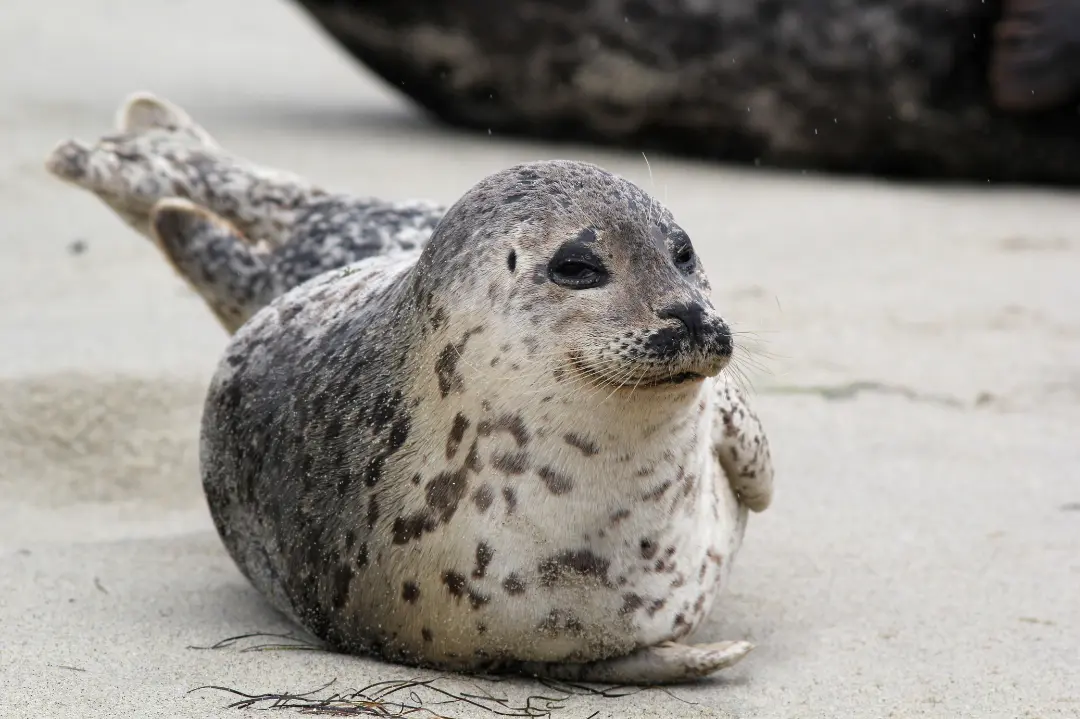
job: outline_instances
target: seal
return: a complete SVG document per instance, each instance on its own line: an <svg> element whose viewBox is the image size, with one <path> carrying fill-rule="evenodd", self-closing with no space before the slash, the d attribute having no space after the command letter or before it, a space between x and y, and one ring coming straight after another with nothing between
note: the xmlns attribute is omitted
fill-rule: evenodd
<svg viewBox="0 0 1080 719"><path fill-rule="evenodd" d="M155 239L181 276L200 293L232 336L208 390L201 432L201 470L208 505L223 543L241 571L273 606L339 651L436 669L632 684L682 683L733 665L752 649L743 639L696 645L687 640L710 614L742 542L749 512L769 507L774 476L764 429L728 372L734 336L709 299L710 286L689 236L665 207L629 181L589 164L560 160L520 164L482 179L451 206L351 199L224 153L181 109L142 93L120 111L121 132L92 145L62 142L46 161L51 172L99 196L130 223Z"/></svg>
<svg viewBox="0 0 1080 719"><path fill-rule="evenodd" d="M828 3L797 0L584 0L573 3L467 0L296 0L296 4L350 55L440 121L460 128L557 140L572 139L781 168L866 173L887 176L1007 182L1080 183L1080 131L1075 120L1080 94L1080 4L1072 0L840 0Z"/></svg>

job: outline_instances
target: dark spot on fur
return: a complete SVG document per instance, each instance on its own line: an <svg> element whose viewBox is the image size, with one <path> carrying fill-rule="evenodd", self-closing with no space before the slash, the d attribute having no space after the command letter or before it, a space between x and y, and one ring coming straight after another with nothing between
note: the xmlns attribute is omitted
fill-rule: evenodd
<svg viewBox="0 0 1080 719"><path fill-rule="evenodd" d="M490 602L490 598L470 588L468 591L469 602L473 609L479 609Z"/></svg>
<svg viewBox="0 0 1080 719"><path fill-rule="evenodd" d="M478 435L486 437L501 431L507 432L512 436L519 447L526 445L529 440L529 435L522 418L518 415L512 415L506 414L494 420L482 420L477 427Z"/></svg>
<svg viewBox="0 0 1080 719"><path fill-rule="evenodd" d="M484 466L479 456L478 443L478 439L474 439L466 458L463 468L478 474L483 470Z"/></svg>
<svg viewBox="0 0 1080 719"><path fill-rule="evenodd" d="M421 635L424 642L431 642L433 639L433 633L429 628L425 627L421 629Z"/></svg>
<svg viewBox="0 0 1080 719"><path fill-rule="evenodd" d="M407 581L403 583L402 598L403 600L411 604L415 604L420 595L420 590L418 585L412 581Z"/></svg>
<svg viewBox="0 0 1080 719"><path fill-rule="evenodd" d="M610 520L612 525L617 525L623 520L629 517L631 514L630 510L626 509L621 509L611 514Z"/></svg>
<svg viewBox="0 0 1080 719"><path fill-rule="evenodd" d="M507 506L507 514L513 514L517 507L517 502L516 493L511 487L504 487L502 493Z"/></svg>
<svg viewBox="0 0 1080 719"><path fill-rule="evenodd" d="M368 546L366 542L360 545L356 559L356 564L357 568L363 568L367 566L369 560L368 553Z"/></svg>
<svg viewBox="0 0 1080 719"><path fill-rule="evenodd" d="M470 422L462 413L458 412L455 416L452 425L446 444L446 457L448 460L453 458L461 444L465 433L469 426Z"/></svg>
<svg viewBox="0 0 1080 719"><path fill-rule="evenodd" d="M623 605L619 611L619 615L626 615L632 613L644 605L644 600L639 595L632 593L623 594Z"/></svg>
<svg viewBox="0 0 1080 719"><path fill-rule="evenodd" d="M376 496L373 493L369 498L366 518L367 518L368 529L374 529L376 523L379 517L379 508Z"/></svg>
<svg viewBox="0 0 1080 719"><path fill-rule="evenodd" d="M339 611L344 607L348 600L351 583L353 576L353 568L347 564L339 564L333 575L333 592L332 603L333 609Z"/></svg>
<svg viewBox="0 0 1080 719"><path fill-rule="evenodd" d="M422 482L422 478L420 473L416 473L412 478L412 480L411 480L414 485L418 485Z"/></svg>
<svg viewBox="0 0 1080 719"><path fill-rule="evenodd" d="M467 488L467 470L463 468L454 472L441 472L426 484L426 498L428 506L440 513L440 520L445 523L452 517L457 508L460 501L465 495Z"/></svg>
<svg viewBox="0 0 1080 719"><path fill-rule="evenodd" d="M487 625L482 622L477 622L477 634L483 634L487 632ZM483 651L481 650L477 650L478 653Z"/></svg>
<svg viewBox="0 0 1080 719"><path fill-rule="evenodd" d="M433 330L438 330L444 323L447 317L445 310L441 306L432 314L430 322Z"/></svg>
<svg viewBox="0 0 1080 719"><path fill-rule="evenodd" d="M515 272L517 260L516 256L516 252L512 249L509 253L507 259L507 265L510 272Z"/></svg>
<svg viewBox="0 0 1080 719"><path fill-rule="evenodd" d="M494 551L486 542L480 542L477 546L475 556L476 562L476 566L472 574L473 578L480 579L484 577L488 566L493 558Z"/></svg>
<svg viewBox="0 0 1080 719"><path fill-rule="evenodd" d="M587 457L595 456L599 453L599 449L596 444L586 438L574 433L568 433L564 435L564 441L569 445L579 450Z"/></svg>
<svg viewBox="0 0 1080 719"><path fill-rule="evenodd" d="M691 625L687 621L683 613L679 613L675 615L673 622L673 629L676 633L677 636L683 636L691 630Z"/></svg>
<svg viewBox="0 0 1080 719"><path fill-rule="evenodd" d="M607 574L610 564L608 560L598 556L587 549L566 550L541 562L538 567L541 583L547 587L568 575L574 575L595 578L606 584L607 580Z"/></svg>
<svg viewBox="0 0 1080 719"><path fill-rule="evenodd" d="M515 573L509 573L502 583L504 590L511 595L522 595L526 590L526 583Z"/></svg>
<svg viewBox="0 0 1080 719"><path fill-rule="evenodd" d="M561 382L565 374L565 368L556 368L552 373L553 379L557 382Z"/></svg>
<svg viewBox="0 0 1080 719"><path fill-rule="evenodd" d="M555 495L561 495L572 491L574 484L572 479L555 471L550 467L546 466L538 469L538 474L550 492Z"/></svg>
<svg viewBox="0 0 1080 719"><path fill-rule="evenodd" d="M669 480L664 482L656 488L648 492L642 496L642 501L656 501L660 500L673 483Z"/></svg>
<svg viewBox="0 0 1080 719"><path fill-rule="evenodd" d="M486 512L491 506L494 500L494 492L489 484L484 484L475 490L473 496L473 500L477 508L482 512Z"/></svg>
<svg viewBox="0 0 1080 719"><path fill-rule="evenodd" d="M349 530L346 534L344 540L345 548L346 552L351 552L355 544L356 536L355 531Z"/></svg>
<svg viewBox="0 0 1080 719"><path fill-rule="evenodd" d="M446 398L451 392L461 392L464 387L464 379L457 371L456 367L460 352L453 343L447 343L437 359L434 368L437 376L441 397Z"/></svg>
<svg viewBox="0 0 1080 719"><path fill-rule="evenodd" d="M584 630L584 626L576 616L570 610L562 609L554 609L549 612L547 617L538 624L538 629L545 634L554 635L566 634L575 635L580 635Z"/></svg>
<svg viewBox="0 0 1080 719"><path fill-rule="evenodd" d="M648 560L652 559L655 555L658 549L657 545L651 539L643 538L640 542L640 550L642 558Z"/></svg>
<svg viewBox="0 0 1080 719"><path fill-rule="evenodd" d="M510 453L501 453L493 455L491 460L493 468L507 475L522 475L528 468L528 454L521 450Z"/></svg>
<svg viewBox="0 0 1080 719"><path fill-rule="evenodd" d="M463 595L466 585L466 579L464 575L453 571L445 571L442 576L442 580L449 592L452 596L459 597Z"/></svg>
<svg viewBox="0 0 1080 719"><path fill-rule="evenodd" d="M657 599L650 603L650 604L646 611L648 616L652 617L665 606L666 602L664 599Z"/></svg>
<svg viewBox="0 0 1080 719"><path fill-rule="evenodd" d="M393 534L393 543L398 544L406 544L411 541L420 539L424 533L433 531L437 525L434 519L430 514L421 512L405 517L399 517L395 519L392 530Z"/></svg>
<svg viewBox="0 0 1080 719"><path fill-rule="evenodd" d="M406 443L411 426L411 417L405 414L397 420L392 426L388 439L386 449L386 454L389 455L397 452Z"/></svg>
<svg viewBox="0 0 1080 719"><path fill-rule="evenodd" d="M450 394L462 391L464 387L464 379L457 369L457 363L465 348L468 339L473 335L483 330L482 326L466 331L458 343L447 343L438 357L434 367L437 377L441 396L445 398Z"/></svg>

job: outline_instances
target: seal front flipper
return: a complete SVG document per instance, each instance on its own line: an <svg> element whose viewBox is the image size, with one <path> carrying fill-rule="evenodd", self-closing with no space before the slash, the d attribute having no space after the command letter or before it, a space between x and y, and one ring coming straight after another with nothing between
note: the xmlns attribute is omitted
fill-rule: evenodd
<svg viewBox="0 0 1080 719"><path fill-rule="evenodd" d="M227 221L186 200L170 199L157 203L152 210L150 222L155 240L174 268L205 301L228 332L233 333L256 312L271 301L280 292L272 270L274 260L266 247L252 243Z"/></svg>
<svg viewBox="0 0 1080 719"><path fill-rule="evenodd" d="M1035 112L1056 108L1080 97L1080 3L1075 0L1004 0L1002 20L997 25L991 53L989 77L991 93L995 104L1006 112Z"/></svg>
<svg viewBox="0 0 1080 719"><path fill-rule="evenodd" d="M694 645L668 642L645 648L623 657L581 664L527 663L522 672L536 677L556 680L631 685L656 685L682 683L701 678L736 664L754 648L748 641L724 641L715 643Z"/></svg>
<svg viewBox="0 0 1080 719"><path fill-rule="evenodd" d="M751 510L757 512L764 511L771 503L773 491L773 469L769 444L760 421L748 404L744 396L726 372L722 372L716 379L715 404L716 419L713 423L712 436L714 454L738 499Z"/></svg>

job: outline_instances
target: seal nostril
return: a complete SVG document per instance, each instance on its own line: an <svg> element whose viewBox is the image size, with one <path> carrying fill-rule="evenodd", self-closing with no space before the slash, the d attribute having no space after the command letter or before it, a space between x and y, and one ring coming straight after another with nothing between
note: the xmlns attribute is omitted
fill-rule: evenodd
<svg viewBox="0 0 1080 719"><path fill-rule="evenodd" d="M696 303L683 303L670 306L659 311L658 316L664 319L677 319L683 324L695 344L701 344L704 337L704 309L700 304Z"/></svg>

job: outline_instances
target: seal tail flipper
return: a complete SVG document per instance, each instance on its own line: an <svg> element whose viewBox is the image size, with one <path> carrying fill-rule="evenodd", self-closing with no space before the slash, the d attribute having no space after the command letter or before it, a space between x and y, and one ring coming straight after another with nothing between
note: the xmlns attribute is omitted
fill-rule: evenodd
<svg viewBox="0 0 1080 719"><path fill-rule="evenodd" d="M155 240L174 268L205 301L228 332L232 334L255 313L273 299L276 287L272 257L268 248L251 242L226 220L187 200L173 198L157 202L150 213L150 226Z"/></svg>
<svg viewBox="0 0 1080 719"><path fill-rule="evenodd" d="M715 643L694 645L669 642L639 650L629 655L601 661L579 664L549 663L524 663L523 673L551 680L603 683L622 685L660 685L686 682L701 678L736 664L753 649L753 645L745 641L725 641Z"/></svg>
<svg viewBox="0 0 1080 719"><path fill-rule="evenodd" d="M995 30L990 62L989 81L994 103L1003 110L1011 112L1037 112L1057 108L1080 96L1080 3L1075 0L1005 0L1001 19Z"/></svg>
<svg viewBox="0 0 1080 719"><path fill-rule="evenodd" d="M137 92L128 96L117 112L115 125L120 132L131 134L153 130L163 130L186 135L198 144L211 148L219 148L218 144L208 132L194 121L184 110L172 103L147 92Z"/></svg>
<svg viewBox="0 0 1080 719"><path fill-rule="evenodd" d="M181 109L148 93L136 93L126 100L115 116L120 133L104 136L90 146L73 140L59 143L46 158L46 170L61 179L91 192L144 236L151 237L149 215L156 202L173 196L191 200L227 220L244 234L280 247L287 242L292 228L310 205L328 196L326 192L296 175L255 165L222 150L205 129L198 125Z"/></svg>

